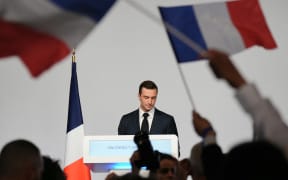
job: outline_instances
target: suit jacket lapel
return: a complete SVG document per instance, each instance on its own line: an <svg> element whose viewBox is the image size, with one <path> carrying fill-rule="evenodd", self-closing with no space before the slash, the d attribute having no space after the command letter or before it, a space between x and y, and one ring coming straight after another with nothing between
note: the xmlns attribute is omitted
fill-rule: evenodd
<svg viewBox="0 0 288 180"><path fill-rule="evenodd" d="M152 122L152 123L149 134L154 134L158 132L159 130L159 126L160 122L158 122L159 120L159 113L157 109L155 108L154 116Z"/></svg>
<svg viewBox="0 0 288 180"><path fill-rule="evenodd" d="M132 119L133 118L132 120L134 124L132 124L134 125L129 127L134 127L135 128L135 132L136 132L140 131L139 118L139 109L138 109L134 111L133 115Z"/></svg>

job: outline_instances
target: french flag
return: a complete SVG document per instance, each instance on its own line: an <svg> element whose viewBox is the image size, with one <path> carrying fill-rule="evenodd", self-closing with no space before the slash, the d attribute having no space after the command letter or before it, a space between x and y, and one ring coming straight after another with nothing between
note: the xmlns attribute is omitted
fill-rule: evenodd
<svg viewBox="0 0 288 180"><path fill-rule="evenodd" d="M30 72L32 76L36 77L56 63L66 57L71 51L71 49L75 48L95 26L103 17L108 10L112 7L116 0L9 0L5 1L1 0L0 5L0 57L14 56L19 56Z"/></svg>
<svg viewBox="0 0 288 180"><path fill-rule="evenodd" d="M84 130L82 114L80 99L79 95L77 75L76 67L76 63L74 60L72 63L72 70L70 86L69 106L68 115L67 128L66 147L65 164L64 171L67 177L67 180L90 180L91 176L90 169L84 164L83 159L83 146ZM75 61L75 57L73 54L73 58Z"/></svg>
<svg viewBox="0 0 288 180"><path fill-rule="evenodd" d="M166 7L159 7L160 13L163 21L172 26L205 50L212 48L218 49L230 54L237 53L245 49L255 45L261 46L267 49L273 49L277 46L267 25L258 0L237 0L239 1L220 2L194 5L188 6ZM194 61L200 59L199 53L189 47L168 31L168 35L176 57L179 63Z"/></svg>

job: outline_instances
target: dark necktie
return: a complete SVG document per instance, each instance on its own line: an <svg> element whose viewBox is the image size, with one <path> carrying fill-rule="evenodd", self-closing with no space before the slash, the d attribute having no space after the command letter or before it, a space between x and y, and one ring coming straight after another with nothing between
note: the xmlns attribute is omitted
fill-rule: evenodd
<svg viewBox="0 0 288 180"><path fill-rule="evenodd" d="M145 132L149 134L149 125L147 117L150 115L148 113L144 113L143 115L144 119L143 119L141 127L141 131Z"/></svg>

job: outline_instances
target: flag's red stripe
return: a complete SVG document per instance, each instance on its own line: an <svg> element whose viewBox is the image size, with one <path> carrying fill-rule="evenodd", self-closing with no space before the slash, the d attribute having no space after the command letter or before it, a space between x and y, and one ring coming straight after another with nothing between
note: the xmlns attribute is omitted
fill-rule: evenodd
<svg viewBox="0 0 288 180"><path fill-rule="evenodd" d="M0 19L0 53L0 57L15 55L20 57L29 70L33 76L38 76L42 72L57 62L63 59L70 51L67 45L62 41L50 35L35 31L33 29L23 25L4 21Z"/></svg>
<svg viewBox="0 0 288 180"><path fill-rule="evenodd" d="M268 27L266 23L265 18L263 14L260 6L258 0L241 0L237 1L227 2L227 5L232 21L238 30L242 37L246 47L251 47L249 46L257 45L262 46L268 49L276 48L276 44Z"/></svg>
<svg viewBox="0 0 288 180"><path fill-rule="evenodd" d="M80 159L69 165L64 168L64 171L67 177L67 180L91 180L90 171L90 170L83 162L83 158Z"/></svg>

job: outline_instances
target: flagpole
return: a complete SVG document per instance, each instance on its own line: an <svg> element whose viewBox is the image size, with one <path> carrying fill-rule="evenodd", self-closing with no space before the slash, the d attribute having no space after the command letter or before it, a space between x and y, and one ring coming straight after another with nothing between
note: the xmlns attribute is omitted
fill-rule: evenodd
<svg viewBox="0 0 288 180"><path fill-rule="evenodd" d="M195 42L188 37L173 26L167 22L162 20L148 11L140 5L133 0L126 0L126 2L133 7L141 12L149 18L159 25L162 25L163 22L168 32L175 36L177 38L199 54L201 55L201 54L205 53L206 50L204 49ZM185 89L187 93L192 109L196 110L196 107L193 100L192 96L190 92L191 92L188 85L181 68L180 67L179 63L177 63L177 66L180 73L181 78L184 84Z"/></svg>
<svg viewBox="0 0 288 180"><path fill-rule="evenodd" d="M91 173L89 167L85 165L84 161L82 144L83 146L83 140L85 135L84 130L84 124L82 114L80 99L79 93L77 76L76 65L75 48L72 51L72 61L71 76L70 87L69 98L68 115L66 135L66 149L64 171L67 177L66 180L91 180Z"/></svg>

